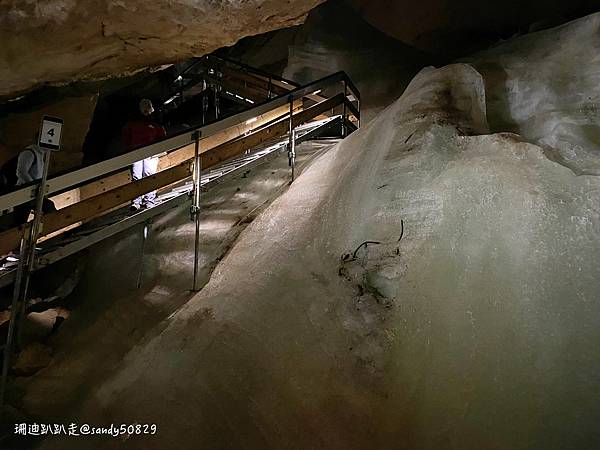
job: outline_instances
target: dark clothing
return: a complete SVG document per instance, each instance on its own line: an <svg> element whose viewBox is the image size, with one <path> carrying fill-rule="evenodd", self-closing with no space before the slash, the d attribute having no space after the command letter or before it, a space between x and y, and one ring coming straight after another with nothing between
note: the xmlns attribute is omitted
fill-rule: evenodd
<svg viewBox="0 0 600 450"><path fill-rule="evenodd" d="M27 222L30 213L35 207L35 200L26 203L15 207L13 212L14 216L14 227L19 226ZM53 201L47 198L45 198L42 205L42 212L45 214L57 211L56 207Z"/></svg>

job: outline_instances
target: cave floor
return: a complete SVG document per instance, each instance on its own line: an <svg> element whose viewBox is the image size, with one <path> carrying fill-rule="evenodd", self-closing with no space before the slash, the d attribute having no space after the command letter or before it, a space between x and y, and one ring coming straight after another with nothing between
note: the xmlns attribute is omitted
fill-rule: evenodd
<svg viewBox="0 0 600 450"><path fill-rule="evenodd" d="M8 401L27 417L41 423L68 423L76 421L79 402L114 371L128 352L162 331L161 323L187 302L194 294L191 290L194 239L193 235L194 223L190 221L187 208L179 208L152 223L142 258L140 244L143 227L130 230L96 246L87 256L81 279L67 302L71 307L70 316L57 332L46 338L44 343L52 353L52 362L44 369L31 377L16 377L12 383ZM245 170L202 193L200 287L207 283L216 265L225 255L238 237L260 212L287 189L290 177L287 155L282 153L249 170ZM297 147L297 170L301 171L318 155L329 148L330 142L303 143ZM31 334L41 336L52 321L46 317L56 312L30 313L28 327ZM4 444L24 448L22 439ZM30 448L35 448L37 440L29 442ZM138 276L141 280L141 288L136 287Z"/></svg>

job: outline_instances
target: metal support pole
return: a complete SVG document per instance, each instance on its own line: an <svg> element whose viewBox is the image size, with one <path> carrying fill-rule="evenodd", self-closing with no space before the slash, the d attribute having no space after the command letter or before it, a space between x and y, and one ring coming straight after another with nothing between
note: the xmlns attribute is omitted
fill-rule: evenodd
<svg viewBox="0 0 600 450"><path fill-rule="evenodd" d="M3 355L3 362L1 379L0 384L0 419L3 413L3 410L8 371L11 362L14 331L16 324L16 318L17 314L19 297L25 258L28 237L24 236L21 241L20 245L19 260L18 268L13 289L13 298L11 306L11 316L10 318L8 332Z"/></svg>
<svg viewBox="0 0 600 450"><path fill-rule="evenodd" d="M215 116L215 120L218 120L219 116L219 105L218 90L218 86L216 83L214 86L214 96Z"/></svg>
<svg viewBox="0 0 600 450"><path fill-rule="evenodd" d="M343 81L344 91L343 113L342 116L342 138L345 138L347 133L346 127L347 113L347 107L346 105L348 92L347 94L347 84L346 80Z"/></svg>
<svg viewBox="0 0 600 450"><path fill-rule="evenodd" d="M195 141L194 177L193 204L191 208L191 215L195 223L195 237L194 258L193 281L192 291L196 292L199 291L198 284L199 249L200 245L200 205L201 183L201 159L199 146L200 132L196 131L192 136Z"/></svg>
<svg viewBox="0 0 600 450"><path fill-rule="evenodd" d="M293 121L294 98L290 95L289 132L288 157L290 168L291 166L291 177L292 183L295 179L295 161L296 157L295 148L295 131Z"/></svg>
<svg viewBox="0 0 600 450"><path fill-rule="evenodd" d="M183 82L183 79L180 75L179 78L179 86L180 106L184 101Z"/></svg>
<svg viewBox="0 0 600 450"><path fill-rule="evenodd" d="M27 254L25 271L23 279L23 291L21 297L21 304L19 318L19 326L17 327L18 337L18 343L21 344L21 338L29 289L30 276L34 269L36 245L38 240L43 213L43 206L46 195L47 187L46 185L50 161L51 151L46 149L44 155L44 165L42 177L38 191L36 201L36 205L34 213L34 218L32 223Z"/></svg>
<svg viewBox="0 0 600 450"><path fill-rule="evenodd" d="M36 200L34 219L31 225L21 241L18 270L15 281L8 333L4 353L2 375L0 382L0 414L4 405L4 401L8 371L11 361L15 332L19 342L25 314L29 287L30 275L34 268L36 245L39 234L42 216L42 210L46 192L46 185L51 152L50 150L45 150L43 172L39 185Z"/></svg>
<svg viewBox="0 0 600 450"><path fill-rule="evenodd" d="M148 238L149 220L144 222L144 224L142 237L141 254L140 262L137 281L136 286L137 289L140 289L142 284L143 271L145 254L145 250L147 238Z"/></svg>
<svg viewBox="0 0 600 450"><path fill-rule="evenodd" d="M205 117L207 108L207 93L208 95L206 82L203 78L202 83L202 89L203 87L202 93L201 104L202 116L201 114L202 125L205 125L206 121Z"/></svg>
<svg viewBox="0 0 600 450"><path fill-rule="evenodd" d="M357 109L360 117L360 100L358 99L357 99ZM360 118L359 116L357 119L357 128L360 128Z"/></svg>

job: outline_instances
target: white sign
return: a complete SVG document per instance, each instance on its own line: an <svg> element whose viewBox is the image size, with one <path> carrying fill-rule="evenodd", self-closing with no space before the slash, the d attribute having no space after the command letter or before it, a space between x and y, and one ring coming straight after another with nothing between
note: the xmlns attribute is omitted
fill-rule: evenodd
<svg viewBox="0 0 600 450"><path fill-rule="evenodd" d="M40 147L52 150L59 150L63 120L55 117L44 116L39 136L39 141L38 143Z"/></svg>

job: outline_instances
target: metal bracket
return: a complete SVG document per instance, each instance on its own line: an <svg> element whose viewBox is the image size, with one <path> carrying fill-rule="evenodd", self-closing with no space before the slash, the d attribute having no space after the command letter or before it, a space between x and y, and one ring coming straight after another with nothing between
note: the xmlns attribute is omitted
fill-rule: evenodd
<svg viewBox="0 0 600 450"><path fill-rule="evenodd" d="M190 212L190 220L195 220L196 216L196 215L200 213L201 208L195 205L191 205L189 210Z"/></svg>
<svg viewBox="0 0 600 450"><path fill-rule="evenodd" d="M195 134L193 138L195 142L194 173L193 205L190 209L191 218L195 223L194 263L193 272L193 282L192 291L196 292L199 290L198 285L199 256L200 242L200 205L201 183L201 175L202 169L200 149L200 134Z"/></svg>
<svg viewBox="0 0 600 450"><path fill-rule="evenodd" d="M294 99L291 94L289 97L289 132L288 155L288 161L291 168L291 181L293 182L295 178L295 161L296 157L295 146L295 134L296 134L294 126Z"/></svg>

